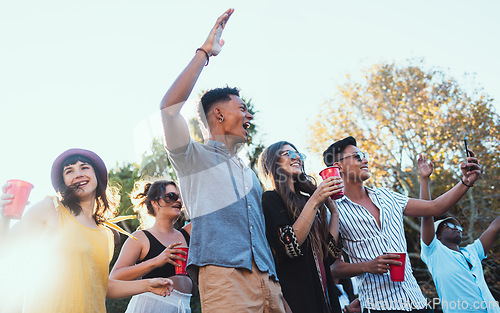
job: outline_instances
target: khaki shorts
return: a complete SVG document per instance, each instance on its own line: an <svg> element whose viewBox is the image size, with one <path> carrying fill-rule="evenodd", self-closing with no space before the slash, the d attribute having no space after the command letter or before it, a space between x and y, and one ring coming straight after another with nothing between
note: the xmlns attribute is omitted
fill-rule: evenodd
<svg viewBox="0 0 500 313"><path fill-rule="evenodd" d="M239 312L266 313L285 312L282 293L279 283L272 280L267 272L261 272L253 262L251 271L244 269L229 268L211 265L200 267L199 272L199 288L202 312L205 313Z"/></svg>

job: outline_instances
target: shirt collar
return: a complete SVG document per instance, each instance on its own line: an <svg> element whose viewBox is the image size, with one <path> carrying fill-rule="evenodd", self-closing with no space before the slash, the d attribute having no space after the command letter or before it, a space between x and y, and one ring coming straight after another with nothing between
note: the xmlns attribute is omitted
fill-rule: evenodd
<svg viewBox="0 0 500 313"><path fill-rule="evenodd" d="M369 197L372 195L378 195L378 190L377 190L373 188L368 187L364 187L367 192ZM338 201L342 202L347 201L352 203L352 202L345 194L343 197L338 200Z"/></svg>
<svg viewBox="0 0 500 313"><path fill-rule="evenodd" d="M224 149L228 150L227 149L224 143L219 141L212 140L208 140L206 144L212 146Z"/></svg>
<svg viewBox="0 0 500 313"><path fill-rule="evenodd" d="M206 146L207 145L214 148L216 150L225 154L231 155L230 151L229 151L224 143L219 141L209 140L206 142Z"/></svg>
<svg viewBox="0 0 500 313"><path fill-rule="evenodd" d="M222 153L228 157L239 161L243 166L244 167L249 167L245 163L239 156L238 154L234 155L228 150L225 144L225 143L218 141L212 140L208 140L205 144L211 147L216 151Z"/></svg>

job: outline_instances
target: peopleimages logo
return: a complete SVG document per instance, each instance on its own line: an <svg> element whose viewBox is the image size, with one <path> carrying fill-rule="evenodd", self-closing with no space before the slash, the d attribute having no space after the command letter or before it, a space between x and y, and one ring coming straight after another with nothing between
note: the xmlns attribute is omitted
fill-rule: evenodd
<svg viewBox="0 0 500 313"><path fill-rule="evenodd" d="M489 301L491 302L483 301L476 301L472 303L467 302L459 300L453 301L443 301L439 298L433 298L432 301L428 299L426 303L413 303L404 299L400 299L393 301L384 300L382 301L375 301L371 298L367 298L365 303L367 308L378 310L396 309L399 310L410 310L416 307L418 308L423 306L427 309L436 309L440 307L443 310L481 310L494 309L499 307L499 301Z"/></svg>

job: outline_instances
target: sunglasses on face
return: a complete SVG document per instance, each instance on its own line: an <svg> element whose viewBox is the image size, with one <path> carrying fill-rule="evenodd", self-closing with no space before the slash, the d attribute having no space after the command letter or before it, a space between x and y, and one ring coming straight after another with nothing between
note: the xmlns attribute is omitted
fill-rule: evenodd
<svg viewBox="0 0 500 313"><path fill-rule="evenodd" d="M166 193L163 197L159 197L155 198L158 200L162 199L165 203L171 203L177 201L179 199L179 195L178 194L173 192L168 192L170 193Z"/></svg>
<svg viewBox="0 0 500 313"><path fill-rule="evenodd" d="M355 152L355 153L345 157L339 159L338 161L342 160L347 158L354 157L356 158L358 162L362 162L363 159L366 159L368 163L369 161L369 157L368 153L360 152L362 151L360 151Z"/></svg>
<svg viewBox="0 0 500 313"><path fill-rule="evenodd" d="M296 159L298 156L302 162L303 161L306 159L306 155L302 153L299 153L295 151L291 150L285 150L287 151L283 151L279 154L282 156L287 156L292 159Z"/></svg>
<svg viewBox="0 0 500 313"><path fill-rule="evenodd" d="M463 227L454 224L449 222L445 222L444 225L453 230L454 229L456 229L461 232L463 231Z"/></svg>

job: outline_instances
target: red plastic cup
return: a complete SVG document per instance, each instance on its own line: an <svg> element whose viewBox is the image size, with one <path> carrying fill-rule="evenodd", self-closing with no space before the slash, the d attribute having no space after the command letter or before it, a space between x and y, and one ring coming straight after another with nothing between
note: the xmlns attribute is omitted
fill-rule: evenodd
<svg viewBox="0 0 500 313"><path fill-rule="evenodd" d="M390 264L390 275L391 281L400 282L404 281L405 268L406 254L405 252L388 252L388 254L392 254L399 255L399 259L393 259L399 261L403 264L400 266Z"/></svg>
<svg viewBox="0 0 500 313"><path fill-rule="evenodd" d="M339 167L337 166L330 166L332 167L328 167L322 170L319 174L322 178L324 180L332 176L339 177L340 177ZM344 195L343 190L340 190L340 192L338 192L330 196L331 199L334 200L342 198Z"/></svg>
<svg viewBox="0 0 500 313"><path fill-rule="evenodd" d="M13 219L21 219L31 191L34 186L30 183L25 181L19 180L8 180L7 182L10 186L5 193L14 195L14 197L11 201L11 203L5 206L3 214L5 217Z"/></svg>
<svg viewBox="0 0 500 313"><path fill-rule="evenodd" d="M175 269L175 274L178 275L187 275L186 269L188 254L189 248L187 247L176 247L174 248L186 252L186 255L181 254L177 254L179 255L185 259L187 261L175 260L174 260L176 263L181 265L180 267L176 266Z"/></svg>

